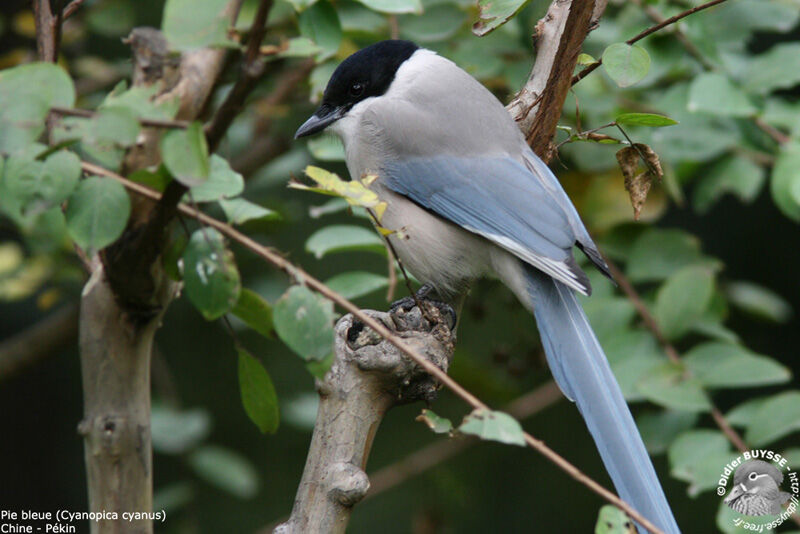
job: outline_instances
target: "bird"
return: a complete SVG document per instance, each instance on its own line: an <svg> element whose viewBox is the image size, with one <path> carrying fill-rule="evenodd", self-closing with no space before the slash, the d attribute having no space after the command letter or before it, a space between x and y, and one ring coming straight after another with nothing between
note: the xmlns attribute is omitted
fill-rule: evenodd
<svg viewBox="0 0 800 534"><path fill-rule="evenodd" d="M317 110L296 130L295 139L326 131L338 136L344 145L345 161L351 179L374 177L364 181L386 205L379 225L396 232L387 237L400 261L424 285L419 294L427 294L430 288L442 300L458 309L474 280L487 276L499 278L534 315L551 372L564 395L577 404L620 497L666 533L680 532L627 404L576 294L590 295L590 280L572 255L576 245L601 272L613 279L606 263L557 178L527 144L521 131L500 101L476 79L447 58L407 40L386 40L367 46L343 60L330 77Z"/></svg>
<svg viewBox="0 0 800 534"><path fill-rule="evenodd" d="M779 486L783 479L783 475L778 468L771 464L762 460L748 460L738 467L734 474L734 485L730 493L723 501L732 509L744 515L751 516L776 515L782 512L781 505L789 500L790 494L780 490Z"/></svg>

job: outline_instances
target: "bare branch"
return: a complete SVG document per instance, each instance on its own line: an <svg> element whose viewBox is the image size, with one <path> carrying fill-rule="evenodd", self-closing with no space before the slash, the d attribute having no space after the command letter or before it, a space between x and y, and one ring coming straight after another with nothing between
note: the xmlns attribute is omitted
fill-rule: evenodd
<svg viewBox="0 0 800 534"><path fill-rule="evenodd" d="M25 368L31 366L57 350L77 340L78 316L77 306L67 305L45 317L45 318L6 340L0 344L0 380L6 379L15 375Z"/></svg>
<svg viewBox="0 0 800 534"><path fill-rule="evenodd" d="M231 226L184 204L178 204L178 210L184 214L214 228L230 239L236 242L297 280L302 280L305 285L327 298L358 319L377 334L390 343L475 409L489 409L489 407L426 358L404 340L388 329L385 325L366 314L355 305L303 270L290 262L281 254L260 244ZM554 463L571 477L626 513L646 529L654 534L663 532L616 495L593 480L542 442L525 431L524 436L527 444ZM85 171L109 177L119 182L130 190L154 200L160 199L161 194L96 165L84 161L81 166Z"/></svg>
<svg viewBox="0 0 800 534"><path fill-rule="evenodd" d="M596 25L605 3L595 6L594 0L552 1L546 15L537 23L535 37L537 57L528 80L507 108L525 134L533 150L547 161L551 139L556 126L582 44L592 25Z"/></svg>
<svg viewBox="0 0 800 534"><path fill-rule="evenodd" d="M242 108L247 97L263 73L264 69L264 63L259 53L261 44L265 35L267 18L272 6L272 0L261 0L251 29L248 38L248 45L240 75L224 101L205 130L210 152L214 152L231 124Z"/></svg>
<svg viewBox="0 0 800 534"><path fill-rule="evenodd" d="M309 452L290 519L274 530L281 534L301 534L309 532L341 533L345 531L353 506L364 498L371 485L364 470L375 433L386 412L395 405L422 400L431 401L436 395L438 384L431 376L402 354L395 346L370 332L349 314L339 321L336 328L335 359L331 369L317 386L321 399ZM426 357L427 361L446 372L453 354L455 339L444 322L430 324L417 307L406 313L401 308L391 314L368 311L369 316L385 325Z"/></svg>
<svg viewBox="0 0 800 534"><path fill-rule="evenodd" d="M65 20L72 16L82 5L86 0L73 0L63 9L63 19Z"/></svg>
<svg viewBox="0 0 800 534"><path fill-rule="evenodd" d="M184 129L188 127L191 122L183 120L161 120L157 119L137 118L140 125L147 127L167 129ZM96 111L73 108L67 108L55 106L49 109L52 112L62 116L66 116L86 118L93 118L97 113Z"/></svg>

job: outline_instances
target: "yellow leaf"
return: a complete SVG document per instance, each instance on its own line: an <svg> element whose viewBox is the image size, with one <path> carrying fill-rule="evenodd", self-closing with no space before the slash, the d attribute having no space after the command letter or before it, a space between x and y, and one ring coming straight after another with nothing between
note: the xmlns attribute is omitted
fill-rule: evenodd
<svg viewBox="0 0 800 534"><path fill-rule="evenodd" d="M292 188L311 191L343 198L351 205L377 209L382 215L386 204L381 202L378 196L359 181L343 181L336 174L315 166L307 166L304 171L307 176L317 183L318 187L312 187L293 182L288 185ZM379 207L382 203L384 207Z"/></svg>

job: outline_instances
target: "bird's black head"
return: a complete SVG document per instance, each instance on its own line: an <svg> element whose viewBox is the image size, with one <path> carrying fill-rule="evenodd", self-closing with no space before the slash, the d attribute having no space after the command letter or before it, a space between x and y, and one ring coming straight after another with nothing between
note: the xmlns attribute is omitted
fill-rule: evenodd
<svg viewBox="0 0 800 534"><path fill-rule="evenodd" d="M296 132L295 139L319 132L343 116L357 103L367 98L384 94L393 81L397 70L419 47L412 42L403 40L387 40L376 43L353 54L343 61L334 72L326 87L321 105L316 111Z"/></svg>

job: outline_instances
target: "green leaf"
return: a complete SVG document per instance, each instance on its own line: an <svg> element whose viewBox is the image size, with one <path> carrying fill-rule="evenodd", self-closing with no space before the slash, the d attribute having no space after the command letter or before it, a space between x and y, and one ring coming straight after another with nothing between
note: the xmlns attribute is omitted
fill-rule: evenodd
<svg viewBox="0 0 800 534"><path fill-rule="evenodd" d="M23 149L38 139L45 130L44 122L52 106L67 107L73 107L75 102L75 91L71 78L61 67L51 63L29 63L0 71L0 152L12 154Z"/></svg>
<svg viewBox="0 0 800 534"><path fill-rule="evenodd" d="M238 453L218 446L207 445L193 452L188 458L189 464L197 475L211 484L239 498L251 498L255 496L258 490L259 483L257 470L248 460Z"/></svg>
<svg viewBox="0 0 800 534"><path fill-rule="evenodd" d="M298 24L301 35L311 39L321 50L317 58L318 61L322 61L336 54L342 41L342 31L337 12L327 0L320 0L298 15Z"/></svg>
<svg viewBox="0 0 800 534"><path fill-rule="evenodd" d="M122 147L126 147L134 144L140 131L140 125L134 113L130 108L119 106L112 107L104 107L99 110L90 121L87 128L87 133L94 141L104 141Z"/></svg>
<svg viewBox="0 0 800 534"><path fill-rule="evenodd" d="M364 271L352 271L336 275L325 282L327 286L347 299L352 300L388 286L388 277Z"/></svg>
<svg viewBox="0 0 800 534"><path fill-rule="evenodd" d="M69 234L76 243L90 254L112 243L121 236L127 224L131 208L129 196L122 185L108 178L93 176L82 181L71 195L66 212L66 223Z"/></svg>
<svg viewBox="0 0 800 534"><path fill-rule="evenodd" d="M605 346L606 342L618 335L629 325L636 313L635 309L627 298L617 297L607 297L605 298L588 298L583 300L584 310L601 345Z"/></svg>
<svg viewBox="0 0 800 534"><path fill-rule="evenodd" d="M251 328L267 338L272 338L273 329L273 311L271 305L257 293L246 288L242 288L239 295L239 298L231 312Z"/></svg>
<svg viewBox="0 0 800 534"><path fill-rule="evenodd" d="M157 95L159 88L157 84L148 87L138 86L127 89L124 81L118 84L106 97L100 106L100 110L108 108L124 108L130 110L136 119L168 120L173 119L177 112L179 103L178 98L170 99L156 102L153 100Z"/></svg>
<svg viewBox="0 0 800 534"><path fill-rule="evenodd" d="M747 117L755 114L757 110L746 94L732 83L725 75L718 73L703 73L695 77L690 87L689 99L687 107L689 111L710 113L716 115L738 117Z"/></svg>
<svg viewBox="0 0 800 534"><path fill-rule="evenodd" d="M214 228L201 228L193 233L183 254L184 283L187 295L191 301L207 320L214 320L229 312L239 299L241 288L239 273L232 253L226 248L223 236Z"/></svg>
<svg viewBox="0 0 800 534"><path fill-rule="evenodd" d="M159 167L152 171L144 169L139 169L128 176L129 179L135 182L146 186L162 193L172 178L166 168L162 164Z"/></svg>
<svg viewBox="0 0 800 534"><path fill-rule="evenodd" d="M800 143L793 142L781 147L772 170L771 181L771 191L774 202L785 215L795 221L800 223L800 175L797 171L800 167Z"/></svg>
<svg viewBox="0 0 800 534"><path fill-rule="evenodd" d="M700 382L695 378L687 376L683 365L667 362L653 369L637 383L638 390L642 396L655 403L672 409L696 412L706 411L710 409L709 400Z"/></svg>
<svg viewBox="0 0 800 534"><path fill-rule="evenodd" d="M641 400L645 398L641 393L637 385L640 380L654 369L662 364L664 360L663 352L655 339L649 332L639 329L619 332L615 335L607 337L602 345L606 353L609 363L622 391L625 398L629 401Z"/></svg>
<svg viewBox="0 0 800 534"><path fill-rule="evenodd" d="M499 411L495 411L476 409L466 416L458 429L462 433L475 435L485 440L497 441L503 443L521 446L526 446L524 433L519 423L514 418L507 414Z"/></svg>
<svg viewBox="0 0 800 534"><path fill-rule="evenodd" d="M728 412L725 416L728 422L732 425L742 427L748 426L753 420L761 407L769 398L758 398L746 401L738 405Z"/></svg>
<svg viewBox="0 0 800 534"><path fill-rule="evenodd" d="M295 37L288 40L288 44L286 48L273 57L284 58L303 58L312 56L322 52L322 49L318 46L310 39L306 37Z"/></svg>
<svg viewBox="0 0 800 534"><path fill-rule="evenodd" d="M607 74L621 87L628 87L640 81L647 75L650 65L650 57L645 49L637 45L629 45L625 43L614 43L606 48L602 56L603 66Z"/></svg>
<svg viewBox="0 0 800 534"><path fill-rule="evenodd" d="M792 377L788 369L770 358L755 354L738 345L716 342L710 342L695 347L684 356L683 361L695 377L701 381L705 386L712 388L732 388L768 385L786 382Z"/></svg>
<svg viewBox="0 0 800 534"><path fill-rule="evenodd" d="M452 5L437 5L426 8L425 13L421 15L401 15L398 20L401 36L410 40L421 43L428 43L445 41L451 38L456 34L468 17L467 13Z"/></svg>
<svg viewBox="0 0 800 534"><path fill-rule="evenodd" d="M237 349L238 355L238 372L241 397L244 408L248 416L262 433L273 433L277 431L279 423L279 412L277 395L272 381L268 373L259 360L258 360L241 347Z"/></svg>
<svg viewBox="0 0 800 534"><path fill-rule="evenodd" d="M307 145L309 151L315 159L322 161L345 161L345 154L343 144L338 138L332 135L320 135L318 136L309 138Z"/></svg>
<svg viewBox="0 0 800 534"><path fill-rule="evenodd" d="M210 167L207 180L190 188L191 199L197 202L207 202L221 200L219 199L234 197L242 193L244 189L244 179L242 175L232 169L227 160L213 153L210 158Z"/></svg>
<svg viewBox="0 0 800 534"><path fill-rule="evenodd" d="M529 0L478 0L479 15L478 19L473 26L472 30L475 35L483 36L509 21L513 17L527 4Z"/></svg>
<svg viewBox="0 0 800 534"><path fill-rule="evenodd" d="M366 8L365 6L354 1L337 2L337 10L342 28L345 32L352 33L365 34L371 36L375 36L383 34L386 30L388 26L386 18L380 14Z"/></svg>
<svg viewBox="0 0 800 534"><path fill-rule="evenodd" d="M153 447L157 452L168 454L178 454L186 452L197 446L201 442L207 438L211 430L211 419L208 412L201 408L186 410L179 410L161 405L154 405L152 409L151 422L151 431Z"/></svg>
<svg viewBox="0 0 800 534"><path fill-rule="evenodd" d="M618 115L615 119L615 123L622 125L642 126L653 127L661 127L675 125L679 122L675 120L663 115L648 113L625 113Z"/></svg>
<svg viewBox="0 0 800 534"><path fill-rule="evenodd" d="M282 218L278 212L265 208L259 205L241 198L235 198L231 199L220 199L219 204L223 211L229 223L234 224L242 224L251 220L278 220Z"/></svg>
<svg viewBox="0 0 800 534"><path fill-rule="evenodd" d="M778 323L786 322L792 315L792 306L778 294L764 287L748 282L740 282L727 283L726 290L726 296L732 305L756 317Z"/></svg>
<svg viewBox="0 0 800 534"><path fill-rule="evenodd" d="M672 476L690 483L688 490L690 496L695 496L701 492L711 489L716 486L719 475L726 463L732 460L730 446L727 439L721 432L714 430L691 430L680 435L669 448L668 455Z"/></svg>
<svg viewBox="0 0 800 534"><path fill-rule="evenodd" d="M304 286L297 285L290 288L275 304L273 316L275 330L280 338L296 353L305 360L322 361L333 351L334 335L333 325L334 315L332 303L320 295L313 292Z"/></svg>
<svg viewBox="0 0 800 534"><path fill-rule="evenodd" d="M714 288L714 277L710 269L700 266L687 266L671 275L659 289L656 298L654 314L662 331L667 338L673 340L679 338L690 329L693 322L702 315L709 306Z"/></svg>
<svg viewBox="0 0 800 534"><path fill-rule="evenodd" d="M421 0L356 0L360 3L374 11L393 14L414 13L421 14L423 11Z"/></svg>
<svg viewBox="0 0 800 534"><path fill-rule="evenodd" d="M800 391L788 391L771 397L763 402L759 407L746 431L745 439L750 445L757 446L765 445L775 441L800 429Z"/></svg>
<svg viewBox="0 0 800 534"><path fill-rule="evenodd" d="M228 39L227 30L231 23L230 16L224 13L229 0L167 0L164 7L162 23L162 29L171 47L177 50L185 51L212 46L230 46L234 44Z"/></svg>
<svg viewBox="0 0 800 534"><path fill-rule="evenodd" d="M695 412L672 410L662 410L658 412L648 412L640 415L636 421L647 450L650 454L659 454L665 452L678 435L692 428L700 417Z"/></svg>
<svg viewBox="0 0 800 534"><path fill-rule="evenodd" d="M776 89L788 89L800 82L800 43L793 42L774 45L766 52L756 56L746 64L740 77L746 91L759 95L765 95Z"/></svg>
<svg viewBox="0 0 800 534"><path fill-rule="evenodd" d="M646 230L636 239L630 250L627 267L627 274L633 282L645 282L663 280L682 267L689 265L706 263L700 251L700 242L696 237L679 230L664 230L656 228Z"/></svg>
<svg viewBox="0 0 800 534"><path fill-rule="evenodd" d="M373 231L363 227L351 225L331 225L316 231L306 242L305 247L308 252L314 254L318 260L330 253L359 250L384 253L384 244L380 237Z"/></svg>
<svg viewBox="0 0 800 534"><path fill-rule="evenodd" d="M208 179L210 171L208 148L201 124L194 121L186 130L171 130L162 138L160 146L165 166L176 179L183 184L190 187L200 185Z"/></svg>
<svg viewBox="0 0 800 534"><path fill-rule="evenodd" d="M321 361L314 360L308 361L305 364L306 369L312 376L321 380L324 380L325 376L332 366L334 359L334 353L332 352Z"/></svg>
<svg viewBox="0 0 800 534"><path fill-rule="evenodd" d="M726 193L731 193L738 197L742 202L750 203L756 198L764 182L765 176L764 168L745 157L737 155L730 155L725 157L714 165L708 172L700 176L700 180L693 192L693 202L695 210L701 213L706 213L719 198Z"/></svg>
<svg viewBox="0 0 800 534"><path fill-rule="evenodd" d="M440 416L431 410L427 409L423 409L420 415L416 417L416 421L422 422L428 426L436 434L449 433L453 430L452 422L448 419Z"/></svg>
<svg viewBox="0 0 800 534"><path fill-rule="evenodd" d="M8 157L3 177L7 191L19 205L23 213L32 210L40 212L60 204L69 197L78 184L81 173L80 159L72 152L62 150L52 154L43 162L29 159L21 155Z"/></svg>
<svg viewBox="0 0 800 534"><path fill-rule="evenodd" d="M319 0L287 0L297 12L301 12L316 3Z"/></svg>
<svg viewBox="0 0 800 534"><path fill-rule="evenodd" d="M630 518L621 510L615 506L611 505L605 505L600 508L594 532L597 534L630 534L635 531L634 525Z"/></svg>

